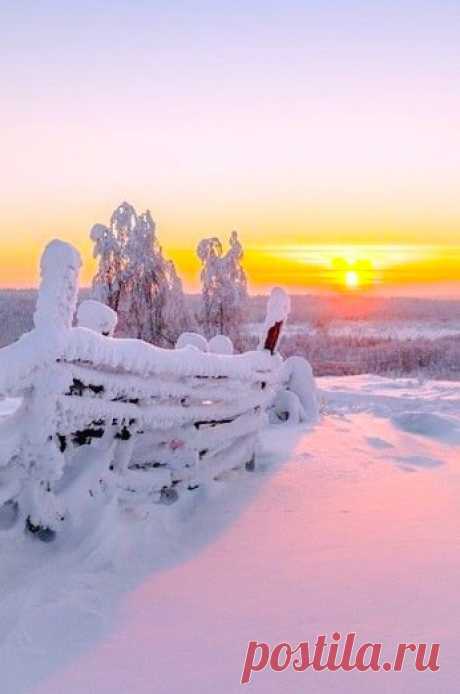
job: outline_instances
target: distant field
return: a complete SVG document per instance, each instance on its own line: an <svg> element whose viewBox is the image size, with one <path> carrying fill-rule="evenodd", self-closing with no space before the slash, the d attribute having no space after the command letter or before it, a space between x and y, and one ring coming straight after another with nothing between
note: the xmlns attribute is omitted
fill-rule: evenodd
<svg viewBox="0 0 460 694"><path fill-rule="evenodd" d="M357 300L342 297L294 296L292 300L292 311L281 346L282 352L287 355L298 354L305 356L311 363L316 375L351 375L365 373L400 375L412 374L433 378L453 379L460 378L460 302L418 299L387 299L361 298ZM36 290L0 290L0 347L11 343L31 328L36 298ZM246 342L247 349L255 347L265 311L266 297L251 297ZM191 310L196 314L199 310L199 296L188 296ZM86 297L88 290L83 290L81 296Z"/></svg>
<svg viewBox="0 0 460 694"><path fill-rule="evenodd" d="M460 320L453 320L449 322L430 320L423 321L419 320L413 321L407 320L391 321L381 320L383 321L364 320L334 321L319 327L307 322L290 322L285 329L285 335L289 337L314 336L325 333L332 337L355 337L405 340L423 338L434 340L443 337L460 336ZM264 323L252 323L247 326L250 334L258 335L263 324Z"/></svg>

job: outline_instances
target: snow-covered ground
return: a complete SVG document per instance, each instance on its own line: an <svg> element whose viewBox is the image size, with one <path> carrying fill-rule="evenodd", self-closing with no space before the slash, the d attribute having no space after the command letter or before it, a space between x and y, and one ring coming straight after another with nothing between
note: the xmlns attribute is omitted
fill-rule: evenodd
<svg viewBox="0 0 460 694"><path fill-rule="evenodd" d="M238 475L206 498L195 498L195 507L162 507L150 518L121 517L109 511L76 546L44 545L14 530L0 533L1 574L0 599L0 677L2 694L114 694L230 694L244 690L239 684L247 641L287 642L314 641L317 635L356 632L360 642L382 642L391 653L398 642L440 642L440 671L417 673L410 664L401 672L262 672L254 675L247 691L271 694L309 692L345 694L368 692L451 694L458 691L457 638L460 613L458 590L460 583L460 383L386 379L372 376L318 379L323 415L315 429L274 427L263 433L258 472ZM3 401L0 411L7 414L15 405Z"/></svg>

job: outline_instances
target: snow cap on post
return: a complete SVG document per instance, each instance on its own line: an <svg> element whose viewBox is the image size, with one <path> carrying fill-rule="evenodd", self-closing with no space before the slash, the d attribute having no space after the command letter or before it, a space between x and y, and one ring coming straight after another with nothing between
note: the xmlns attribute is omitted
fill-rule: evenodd
<svg viewBox="0 0 460 694"><path fill-rule="evenodd" d="M266 323L270 326L277 322L286 321L289 314L291 306L290 298L286 292L281 287L274 287L271 292L267 305Z"/></svg>
<svg viewBox="0 0 460 694"><path fill-rule="evenodd" d="M77 250L68 243L58 240L53 240L47 246L42 256L40 265L41 273L41 280L36 308L34 315L34 324L37 329L66 329L71 328L76 305L78 289L78 277L81 264L81 259Z"/></svg>
<svg viewBox="0 0 460 694"><path fill-rule="evenodd" d="M117 313L108 306L96 300L84 300L79 306L77 312L77 323L79 327L84 327L92 330L98 333L108 336L112 336L115 330L117 323Z"/></svg>
<svg viewBox="0 0 460 694"><path fill-rule="evenodd" d="M280 337L282 328L288 316L291 306L290 298L284 290L278 286L272 289L267 305L267 311L261 341L259 347L263 349L267 349L273 354L276 350L277 345Z"/></svg>

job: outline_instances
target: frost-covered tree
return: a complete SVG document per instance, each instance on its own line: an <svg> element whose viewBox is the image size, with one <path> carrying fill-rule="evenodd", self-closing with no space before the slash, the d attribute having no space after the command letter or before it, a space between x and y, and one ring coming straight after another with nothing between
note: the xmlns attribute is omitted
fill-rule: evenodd
<svg viewBox="0 0 460 694"><path fill-rule="evenodd" d="M230 249L224 255L221 241L215 237L204 239L198 244L197 253L202 263L201 279L202 289L202 319L204 331L208 339L220 334L229 336L235 345L239 344L241 336L241 329L245 321L245 310L248 297L246 276L242 266L243 250L236 231L232 231L229 241Z"/></svg>
<svg viewBox="0 0 460 694"><path fill-rule="evenodd" d="M90 237L94 244L93 254L94 258L98 260L98 269L93 280L93 294L95 299L104 303L117 312L120 297L121 285L120 286L121 272L121 249L119 244L113 233L113 229L101 224L96 224L91 228Z"/></svg>
<svg viewBox="0 0 460 694"><path fill-rule="evenodd" d="M170 260L165 262L165 271L168 289L164 297L164 308L162 316L164 325L164 331L170 344L175 344L177 337L185 331L190 330L194 330L197 328L195 319L192 315L187 306L183 288L182 281L176 271L174 263Z"/></svg>
<svg viewBox="0 0 460 694"><path fill-rule="evenodd" d="M99 267L93 282L93 292L94 298L105 303L118 313L118 325L117 334L138 338L160 345L173 346L179 334L191 325L180 280L171 261L165 259L156 235L156 227L149 211L138 215L133 207L126 202L115 209L108 227L98 224L91 229L91 237L95 243L94 254L99 260Z"/></svg>

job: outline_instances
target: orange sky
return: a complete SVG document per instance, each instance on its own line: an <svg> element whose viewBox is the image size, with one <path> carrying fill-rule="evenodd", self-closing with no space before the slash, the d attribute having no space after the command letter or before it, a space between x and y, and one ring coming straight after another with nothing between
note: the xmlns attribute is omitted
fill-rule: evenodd
<svg viewBox="0 0 460 694"><path fill-rule="evenodd" d="M394 295L454 297L460 296L460 246L444 244L398 243L373 244L363 243L357 238L354 243L288 243L284 242L246 245L244 263L252 293L265 292L278 283L293 292L323 292L338 291L352 293L361 292ZM45 243L55 235L65 239L76 245L82 254L84 262L81 278L82 286L89 285L95 270L91 241L77 229L72 233L50 234L44 229L40 234L28 235L28 243L19 243L15 237L2 240L0 263L2 287L28 287L37 285L39 255ZM178 248L171 244L162 244L166 255L173 259L187 291L196 291L199 287L200 264L194 250L199 234L190 236L190 246ZM240 234L243 245L245 242L244 234ZM160 243L164 239L160 230ZM221 238L225 240L226 234L222 233Z"/></svg>

